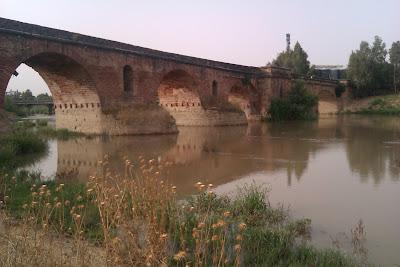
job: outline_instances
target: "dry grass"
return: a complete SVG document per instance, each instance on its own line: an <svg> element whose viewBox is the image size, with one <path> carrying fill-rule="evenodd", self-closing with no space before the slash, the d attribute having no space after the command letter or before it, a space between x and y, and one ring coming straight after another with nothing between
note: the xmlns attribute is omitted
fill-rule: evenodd
<svg viewBox="0 0 400 267"><path fill-rule="evenodd" d="M125 170L120 173L111 171L108 156L97 164L99 165L97 174L91 177L84 188L71 185L57 184L42 184L37 180L32 180L30 184L15 177L0 183L3 209L3 221L9 228L0 233L0 265L5 266L228 266L279 265L314 266L322 261L323 265L351 266L350 261L336 253L321 253L309 247L297 247L296 240L309 232L309 220L289 221L284 210L272 208L266 199L265 192L254 186L247 187L241 191L236 199L218 196L212 191L213 185L206 185L199 182L195 185L200 193L183 202L176 199L176 188L162 179L163 173L170 164L152 159L148 160L140 158L134 162L124 158ZM30 195L25 202L20 203L16 191L25 197ZM20 210L11 217L12 210L18 210L17 205L21 205ZM0 176L4 180L7 176Z"/></svg>

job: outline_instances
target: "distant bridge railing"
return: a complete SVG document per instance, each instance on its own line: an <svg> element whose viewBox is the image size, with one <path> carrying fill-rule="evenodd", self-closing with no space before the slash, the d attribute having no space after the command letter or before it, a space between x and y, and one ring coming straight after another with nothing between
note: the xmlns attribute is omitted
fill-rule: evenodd
<svg viewBox="0 0 400 267"><path fill-rule="evenodd" d="M23 106L35 106L44 105L48 106L53 105L53 101L49 100L45 100L47 101L19 101L13 102L16 104L14 105Z"/></svg>

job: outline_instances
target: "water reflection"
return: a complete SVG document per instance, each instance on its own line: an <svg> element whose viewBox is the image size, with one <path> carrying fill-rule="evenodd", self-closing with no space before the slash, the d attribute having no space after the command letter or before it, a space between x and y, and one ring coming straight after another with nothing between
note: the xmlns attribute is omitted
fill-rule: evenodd
<svg viewBox="0 0 400 267"><path fill-rule="evenodd" d="M314 122L297 122L268 124L264 123L251 124L245 127L191 127L181 128L178 135L95 138L64 141L51 141L49 155L34 166L51 176L58 172L57 179L70 180L78 179L83 181L96 171L97 161L102 159L105 154L110 155L112 168L123 169L123 156L133 159L143 156L147 159L174 162L163 176L177 186L182 197L195 191L193 184L199 181L216 184L218 192L227 192L244 183L253 181L270 184L272 188L270 199L272 203L283 202L292 207L294 216L311 218L313 223L313 240L317 245L330 247L332 245L330 237L344 231L348 233L360 218L364 220L367 232L368 248L372 262L389 265L400 262L398 252L400 248L400 210L396 205L400 200L400 118L380 117L345 116L324 118Z"/></svg>
<svg viewBox="0 0 400 267"><path fill-rule="evenodd" d="M122 137L99 137L88 139L83 138L64 141L51 141L49 155L33 167L45 170L45 175L50 176L57 172L59 178L73 176L77 179L84 180L96 170L97 162L106 154L110 155L115 168L124 156L133 159L141 156L169 161L174 163L166 175L172 182L179 184L186 193L191 193L193 181L201 180L208 183L222 184L255 172L264 171L271 173L284 170L287 178L287 185L291 186L294 180L299 181L306 172L310 158L315 157L329 147L344 147L350 171L359 175L361 182L367 182L371 179L377 186L387 175L394 181L398 181L400 173L400 129L399 118L368 117L354 117L353 116L324 118L316 122L298 122L267 124L251 124L246 127L191 127L181 128L178 135Z"/></svg>

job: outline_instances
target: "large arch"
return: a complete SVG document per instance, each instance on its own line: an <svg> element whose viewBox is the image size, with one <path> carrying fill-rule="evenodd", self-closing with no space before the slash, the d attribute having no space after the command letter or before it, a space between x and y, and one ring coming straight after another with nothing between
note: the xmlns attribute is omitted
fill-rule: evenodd
<svg viewBox="0 0 400 267"><path fill-rule="evenodd" d="M65 128L73 131L77 131L87 133L101 133L101 105L94 81L84 67L76 61L69 57L58 53L40 53L23 60L20 64L24 63L39 73L48 86L53 97L56 120L56 129Z"/></svg>
<svg viewBox="0 0 400 267"><path fill-rule="evenodd" d="M230 103L244 112L248 120L251 120L253 115L258 114L257 110L258 108L256 97L255 89L251 84L247 85L239 84L234 84L236 85L232 86L229 92L228 96L228 100Z"/></svg>
<svg viewBox="0 0 400 267"><path fill-rule="evenodd" d="M174 118L177 126L190 125L196 125L200 122L195 117L203 112L203 109L200 97L197 91L197 83L193 77L185 71L181 70L174 70L167 73L162 79L158 88L158 95L159 105L170 113Z"/></svg>
<svg viewBox="0 0 400 267"><path fill-rule="evenodd" d="M334 114L338 112L338 108L337 99L335 93L329 90L323 89L319 91L317 95L319 100L318 103L318 113L321 114Z"/></svg>

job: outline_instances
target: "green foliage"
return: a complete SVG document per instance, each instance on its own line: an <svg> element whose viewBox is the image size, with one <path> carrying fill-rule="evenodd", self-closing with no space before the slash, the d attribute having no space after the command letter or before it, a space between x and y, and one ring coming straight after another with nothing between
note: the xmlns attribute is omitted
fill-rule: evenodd
<svg viewBox="0 0 400 267"><path fill-rule="evenodd" d="M62 140L67 140L73 138L86 136L84 134L76 132L70 131L67 129L56 129L52 127L46 126L41 126L43 127L38 127L37 132L37 134L43 137L50 138L54 138Z"/></svg>
<svg viewBox="0 0 400 267"><path fill-rule="evenodd" d="M391 48L389 52L390 60L390 61L393 66L394 77L393 81L395 89L395 93L397 93L400 88L400 41L398 41L393 43Z"/></svg>
<svg viewBox="0 0 400 267"><path fill-rule="evenodd" d="M339 97L337 98L341 97L341 95L345 92L346 88L344 84L340 83L338 83L338 84L335 88L335 93L336 97Z"/></svg>
<svg viewBox="0 0 400 267"><path fill-rule="evenodd" d="M24 130L17 128L13 132L6 136L2 136L0 139L0 168L14 168L32 160L30 156L38 153L42 153L46 151L47 147L47 143L41 138L36 134L30 131Z"/></svg>
<svg viewBox="0 0 400 267"><path fill-rule="evenodd" d="M390 91L391 85L392 69L390 65L386 60L387 53L385 44L379 36L375 36L374 42L371 47L366 41L361 42L359 50L353 51L349 59L348 69L347 73L353 87L352 95L357 98L381 94Z"/></svg>
<svg viewBox="0 0 400 267"><path fill-rule="evenodd" d="M285 51L281 52L273 62L272 64L276 66L288 68L292 70L294 74L301 76L306 76L309 72L310 67L310 63L308 60L308 56L299 43L300 42L296 42L296 43L293 50Z"/></svg>
<svg viewBox="0 0 400 267"><path fill-rule="evenodd" d="M271 104L269 109L270 119L273 121L296 120L308 120L317 118L314 109L318 103L318 97L310 93L308 93L304 87L304 83L300 81L296 81L293 85L288 95L284 97L280 98L276 98L272 99Z"/></svg>
<svg viewBox="0 0 400 267"><path fill-rule="evenodd" d="M33 196L32 192L44 185L51 193L51 197L45 197L41 199L55 208L57 202L63 203L59 209L55 209L51 214L50 222L58 221L60 215L63 217L63 225L51 225L58 231L62 231L69 234L74 223L72 215L69 211L71 207L84 204L86 211L86 215L83 219L86 231L86 237L97 240L101 231L99 221L100 220L97 208L92 202L90 197L86 193L85 184L79 183L67 183L62 186L53 181L41 181L41 174L36 172L29 172L22 170L3 173L0 172L0 185L6 190L0 192L0 199L4 199L4 195L7 195L9 199L6 206L8 212L16 218L20 218L25 211L23 204L30 203L34 200L39 201L38 196ZM31 212L35 213L36 212L33 208ZM76 197L81 195L81 199ZM66 201L70 204L65 205ZM39 220L44 218L38 218Z"/></svg>
<svg viewBox="0 0 400 267"><path fill-rule="evenodd" d="M17 106L15 102L25 102L48 101L52 101L52 97L47 94L39 94L36 98L32 93L29 89L23 92L13 91L6 93L5 99L5 103L4 107L6 111L14 113L18 116L22 117L26 117L31 115L40 114L49 114L49 108L45 105L39 105L30 107L22 106Z"/></svg>

